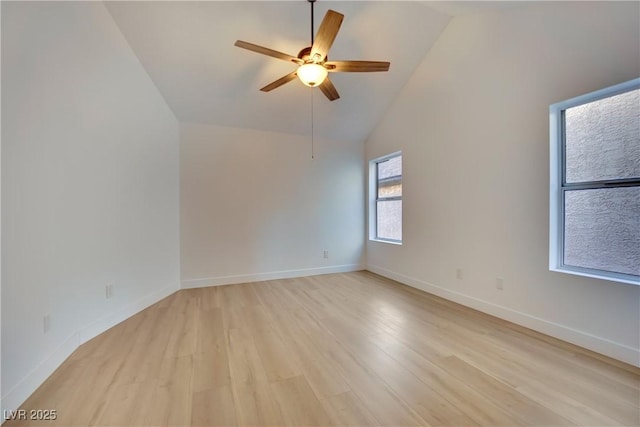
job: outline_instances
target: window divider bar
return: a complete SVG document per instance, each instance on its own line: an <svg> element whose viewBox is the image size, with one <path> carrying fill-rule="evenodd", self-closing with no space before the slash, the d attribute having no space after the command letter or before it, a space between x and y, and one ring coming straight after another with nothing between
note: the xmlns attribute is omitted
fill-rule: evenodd
<svg viewBox="0 0 640 427"><path fill-rule="evenodd" d="M382 197L376 198L376 201L389 201L402 200L402 197L400 196L395 196L391 197Z"/></svg>
<svg viewBox="0 0 640 427"><path fill-rule="evenodd" d="M628 178L626 179L607 180L595 181L588 181L568 183L563 183L562 186L564 188L576 188L576 189L584 187L585 188L609 188L619 186L635 186L640 185L640 178Z"/></svg>

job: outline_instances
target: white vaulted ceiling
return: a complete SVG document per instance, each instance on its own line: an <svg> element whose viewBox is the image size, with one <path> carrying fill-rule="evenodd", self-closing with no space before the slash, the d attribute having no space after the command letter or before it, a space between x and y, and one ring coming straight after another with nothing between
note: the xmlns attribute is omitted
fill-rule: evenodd
<svg viewBox="0 0 640 427"><path fill-rule="evenodd" d="M305 87L297 79L269 93L260 92L259 88L296 69L292 64L235 47L234 42L239 39L294 55L310 44L310 6L306 0L290 1L128 2L105 2L107 8L144 67L180 121L308 135L311 130L311 105L313 92L314 130L316 136L342 140L364 140L427 53L449 21L450 13L459 11L447 6L421 2L317 1L315 5L315 30L330 7L346 16L329 55L330 59L376 60L391 61L390 71L386 73L332 73L331 77L342 98L330 103L319 90Z"/></svg>

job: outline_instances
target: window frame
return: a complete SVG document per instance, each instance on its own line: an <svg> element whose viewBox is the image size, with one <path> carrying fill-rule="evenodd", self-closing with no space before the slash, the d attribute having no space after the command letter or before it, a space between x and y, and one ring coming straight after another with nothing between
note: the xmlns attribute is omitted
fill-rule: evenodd
<svg viewBox="0 0 640 427"><path fill-rule="evenodd" d="M552 271L636 285L640 285L640 275L634 275L590 268L568 265L564 263L565 233L565 195L567 191L595 189L612 189L626 187L640 186L640 179L636 178L614 179L566 183L566 149L565 126L565 111L570 108L640 89L640 78L632 80L553 104L549 107L550 119L550 233L549 268Z"/></svg>
<svg viewBox="0 0 640 427"><path fill-rule="evenodd" d="M396 152L370 160L369 165L369 240L396 245L402 245L403 241L402 238L400 240L384 238L378 236L377 226L378 212L377 206L379 201L386 201L399 200L402 204L403 196L384 197L380 198L378 196L378 164L382 163L397 157L402 157L402 151L396 151ZM400 181L402 185L403 180L403 174L400 174ZM401 218L401 226L402 224L402 216Z"/></svg>

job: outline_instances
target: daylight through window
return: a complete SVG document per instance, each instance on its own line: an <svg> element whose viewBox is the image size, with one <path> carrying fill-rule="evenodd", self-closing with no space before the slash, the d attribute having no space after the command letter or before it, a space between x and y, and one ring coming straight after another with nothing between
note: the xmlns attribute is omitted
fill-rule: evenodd
<svg viewBox="0 0 640 427"><path fill-rule="evenodd" d="M551 242L550 269L637 284L640 274L640 79L629 82L556 104L551 106Z"/></svg>
<svg viewBox="0 0 640 427"><path fill-rule="evenodd" d="M373 171L375 174L375 230L374 239L400 243L402 240L402 158L401 154L395 154L372 161Z"/></svg>

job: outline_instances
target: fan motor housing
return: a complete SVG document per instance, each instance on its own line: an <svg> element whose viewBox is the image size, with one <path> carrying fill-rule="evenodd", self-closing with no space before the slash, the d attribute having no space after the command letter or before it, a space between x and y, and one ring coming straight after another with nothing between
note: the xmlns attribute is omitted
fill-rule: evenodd
<svg viewBox="0 0 640 427"><path fill-rule="evenodd" d="M311 54L312 47L311 46L303 48L300 52L299 52L297 57L300 59L305 63L310 62L312 59L310 54ZM326 61L328 58L328 56L324 57L326 58L322 58L322 60L317 63L322 63Z"/></svg>

